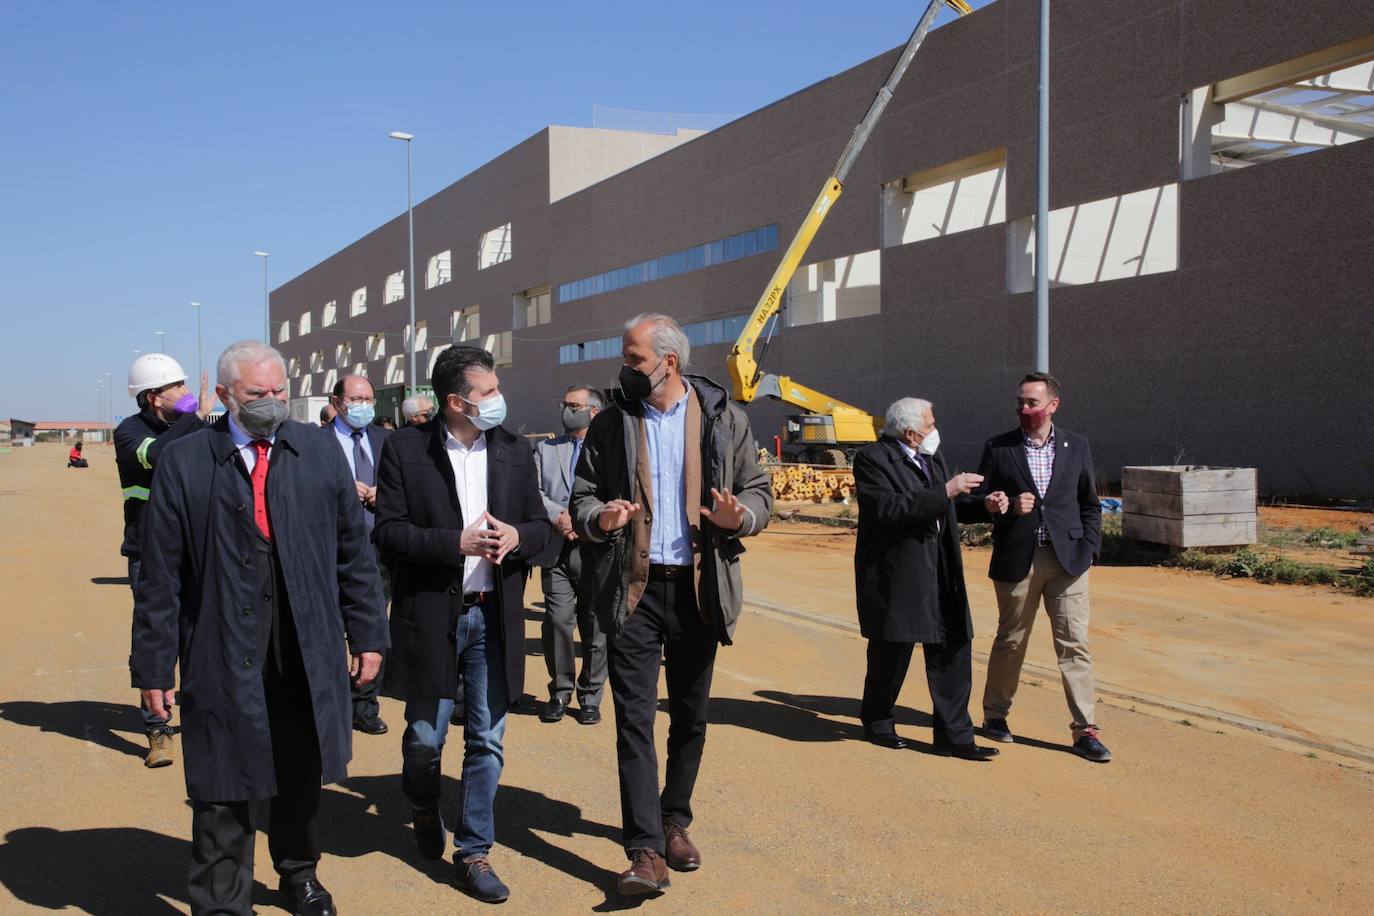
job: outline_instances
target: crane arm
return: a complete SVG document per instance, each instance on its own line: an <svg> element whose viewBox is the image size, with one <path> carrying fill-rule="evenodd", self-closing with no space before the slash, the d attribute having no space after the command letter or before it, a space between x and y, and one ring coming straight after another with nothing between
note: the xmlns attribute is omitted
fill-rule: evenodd
<svg viewBox="0 0 1374 916"><path fill-rule="evenodd" d="M931 0L884 84L875 97L862 121L855 128L831 175L826 180L741 332L727 360L733 398L744 403L752 402L759 394L775 397L816 413L833 414L837 411L861 411L786 379L771 376L778 384L769 383L767 391L761 384L764 379L754 353L755 344L769 322L781 308L783 295L802 259L824 220L842 193L844 180L868 139L939 12L947 5L963 16L973 12L966 0Z"/></svg>

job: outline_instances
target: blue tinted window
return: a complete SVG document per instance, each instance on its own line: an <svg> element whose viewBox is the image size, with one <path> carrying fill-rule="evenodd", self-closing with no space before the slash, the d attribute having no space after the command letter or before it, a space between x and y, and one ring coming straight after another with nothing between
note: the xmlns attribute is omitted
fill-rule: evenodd
<svg viewBox="0 0 1374 916"><path fill-rule="evenodd" d="M563 303L638 285L773 250L777 248L777 228L775 224L766 226L589 277L558 285L558 300Z"/></svg>

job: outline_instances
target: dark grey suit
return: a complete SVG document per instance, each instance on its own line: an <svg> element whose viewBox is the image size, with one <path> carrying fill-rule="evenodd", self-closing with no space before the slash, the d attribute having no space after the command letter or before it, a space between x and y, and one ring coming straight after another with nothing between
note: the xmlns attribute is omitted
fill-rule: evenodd
<svg viewBox="0 0 1374 916"><path fill-rule="evenodd" d="M535 562L542 566L541 581L546 607L546 615L542 625L543 650L549 675L549 695L569 704L576 685L579 708L600 706L607 674L606 640L584 589L580 588L582 573L582 552L580 543L563 539L555 533L548 548ZM540 490L551 523L568 508L573 477L574 439L566 435L538 443L534 451ZM574 683L576 656L574 641L574 624L581 638L581 672Z"/></svg>

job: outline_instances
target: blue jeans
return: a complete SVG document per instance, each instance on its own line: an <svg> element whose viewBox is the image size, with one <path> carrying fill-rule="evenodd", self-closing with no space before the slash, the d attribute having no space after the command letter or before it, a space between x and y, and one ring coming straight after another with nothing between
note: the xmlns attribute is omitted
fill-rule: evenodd
<svg viewBox="0 0 1374 916"><path fill-rule="evenodd" d="M461 773L460 820L454 835L455 846L463 858L488 854L496 839L493 806L503 764L503 741L509 701L501 632L501 612L494 600L465 608L458 618L456 638L458 668L465 688L464 755ZM453 698L409 698L405 710L406 729L402 739L402 789L415 810L437 810L441 789L441 756L454 706Z"/></svg>
<svg viewBox="0 0 1374 916"><path fill-rule="evenodd" d="M157 716L141 705L140 711L145 733L150 734L156 731L170 728L170 719L165 720ZM129 581L136 601L137 597L137 583L141 568L141 557L128 557L127 560Z"/></svg>

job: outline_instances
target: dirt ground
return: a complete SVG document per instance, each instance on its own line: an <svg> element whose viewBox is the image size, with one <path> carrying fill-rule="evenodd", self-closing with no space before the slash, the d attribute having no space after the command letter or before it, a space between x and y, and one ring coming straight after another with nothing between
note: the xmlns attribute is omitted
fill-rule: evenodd
<svg viewBox="0 0 1374 916"><path fill-rule="evenodd" d="M525 708L510 721L493 862L512 890L508 913L601 912L640 906L665 912L1159 912L1280 913L1367 910L1374 888L1371 686L1374 604L1325 591L1261 586L1157 569L1094 569L1094 655L1104 690L1099 719L1116 761L1093 766L1067 753L1067 716L1045 628L1038 629L1012 723L1022 738L987 765L882 749L861 742L857 705L865 646L853 631L852 534L782 524L749 544L744 576L752 606L717 663L709 735L692 830L706 863L658 899L627 904L614 893L614 873L622 868L612 726L544 725ZM147 771L127 671L130 598L119 547L119 493L109 454L95 447L89 471L65 470L63 450L44 446L0 454L0 587L7 630L0 657L0 913L62 910L110 915L185 912L189 818L180 766ZM323 793L321 877L349 915L477 910L451 883L452 866L418 858L398 784L400 704L385 700L390 735L356 738L351 777ZM994 613L983 551L966 553L980 651L986 651ZM927 742L929 700L917 664L902 697L899 730ZM542 698L545 677L538 651L538 588L529 590L527 691ZM259 844L255 901L259 913L282 912L264 842ZM446 777L446 814L456 814L457 782ZM975 708L985 672L975 663Z"/></svg>

